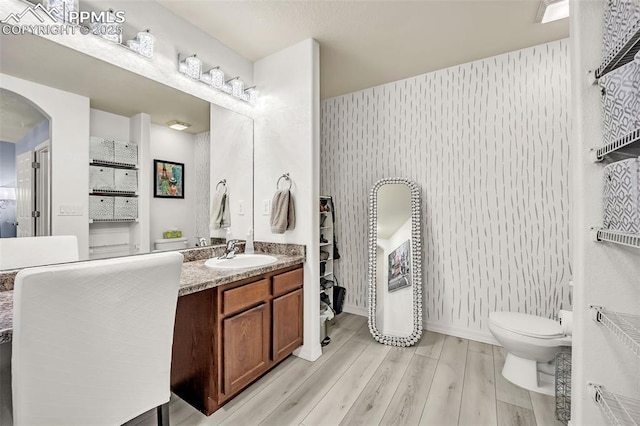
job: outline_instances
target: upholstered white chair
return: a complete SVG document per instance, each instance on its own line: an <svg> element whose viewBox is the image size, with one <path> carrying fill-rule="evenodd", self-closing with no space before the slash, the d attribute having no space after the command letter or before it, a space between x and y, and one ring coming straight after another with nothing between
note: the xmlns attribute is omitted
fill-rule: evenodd
<svg viewBox="0 0 640 426"><path fill-rule="evenodd" d="M15 279L12 368L13 412L15 425L120 425L153 408L158 406L158 424L168 424L168 402L170 398L170 371L173 330L183 256L176 252L170 252L20 270Z"/></svg>
<svg viewBox="0 0 640 426"><path fill-rule="evenodd" d="M77 237L73 235L65 236L51 236L8 238L0 239L0 269L12 269L43 265L79 261L78 242Z"/></svg>

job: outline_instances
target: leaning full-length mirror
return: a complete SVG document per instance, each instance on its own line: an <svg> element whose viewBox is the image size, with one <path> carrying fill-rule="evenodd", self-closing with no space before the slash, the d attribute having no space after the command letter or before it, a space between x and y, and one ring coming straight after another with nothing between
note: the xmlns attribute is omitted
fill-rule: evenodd
<svg viewBox="0 0 640 426"><path fill-rule="evenodd" d="M419 190L416 184L408 180L400 178L391 178L378 181L371 190L370 200L369 277L369 328L374 337L380 342L396 346L410 346L418 341L422 333L422 297L420 225L420 200Z"/></svg>

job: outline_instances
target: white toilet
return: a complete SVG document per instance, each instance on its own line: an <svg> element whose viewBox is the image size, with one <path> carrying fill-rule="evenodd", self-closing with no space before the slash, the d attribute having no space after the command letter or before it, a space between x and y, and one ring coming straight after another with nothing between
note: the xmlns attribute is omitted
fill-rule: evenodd
<svg viewBox="0 0 640 426"><path fill-rule="evenodd" d="M173 250L184 249L188 248L188 242L187 238L170 238L168 239L161 239L155 240L154 247L154 251L162 251Z"/></svg>
<svg viewBox="0 0 640 426"><path fill-rule="evenodd" d="M489 329L500 344L502 344L507 352L505 363L502 373L506 379L523 388L548 395L554 395L554 378L555 370L554 365L550 363L562 346L571 346L571 337L563 334L560 323L549 319L527 314L512 312L492 312L489 316Z"/></svg>

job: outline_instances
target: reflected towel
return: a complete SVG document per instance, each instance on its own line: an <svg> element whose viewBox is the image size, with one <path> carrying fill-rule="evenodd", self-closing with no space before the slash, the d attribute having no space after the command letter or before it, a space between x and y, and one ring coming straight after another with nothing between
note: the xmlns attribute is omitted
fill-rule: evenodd
<svg viewBox="0 0 640 426"><path fill-rule="evenodd" d="M210 228L213 230L230 227L230 218L229 197L225 190L222 192L215 192L211 208L211 219Z"/></svg>
<svg viewBox="0 0 640 426"><path fill-rule="evenodd" d="M270 222L272 233L282 234L287 230L293 230L295 227L295 213L293 196L289 189L276 191L272 201Z"/></svg>

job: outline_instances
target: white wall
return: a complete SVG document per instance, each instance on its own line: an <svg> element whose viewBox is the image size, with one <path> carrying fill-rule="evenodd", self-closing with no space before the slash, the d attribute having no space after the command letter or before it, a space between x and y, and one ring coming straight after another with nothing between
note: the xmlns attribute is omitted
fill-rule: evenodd
<svg viewBox="0 0 640 426"><path fill-rule="evenodd" d="M304 268L304 345L297 354L303 358L313 360L320 356L319 331L319 177L318 161L319 157L319 46L315 40L308 39L256 62L254 72L255 83L261 88L261 99L255 115L255 176L254 203L256 207L255 224L255 239L262 241L302 244L307 246L307 261ZM292 192L295 198L296 218L296 228L281 235L272 234L269 225L269 216L262 215L263 200L272 200L278 178L285 172L289 172L293 183Z"/></svg>
<svg viewBox="0 0 640 426"><path fill-rule="evenodd" d="M426 327L459 336L493 342L487 323L489 312L497 310L516 311L551 317L570 306L568 282L571 274L569 246L569 42L562 40L414 77L322 101L321 192L334 196L337 214L336 235L342 258L336 262L337 276L347 287L347 309L365 309L367 297L367 254L368 192L376 181L385 177L404 177L416 182L421 189L424 302Z"/></svg>
<svg viewBox="0 0 640 426"><path fill-rule="evenodd" d="M172 228L182 229L183 237L188 238L189 246L194 246L196 233L195 229L196 213L195 152L195 135L152 124L150 134L150 156L147 161L152 165L154 159L184 163L184 199L152 198L150 204L150 243L152 248L155 240L162 238L162 233ZM153 173L149 180L153 189Z"/></svg>
<svg viewBox="0 0 640 426"><path fill-rule="evenodd" d="M248 117L215 105L211 105L210 134L210 197L211 201L217 185L224 178L227 182L227 194L229 198L231 212L230 216L232 237L236 239L245 239L250 228L253 228L253 188L254 182L253 168L254 124L252 119ZM210 237L225 238L227 229L210 230ZM223 191L222 186L218 190Z"/></svg>
<svg viewBox="0 0 640 426"><path fill-rule="evenodd" d="M0 87L18 93L31 101L51 118L51 173L52 231L52 235L76 235L78 238L80 259L88 259L88 218L89 154L88 146L90 133L89 126L89 99L84 97L0 73ZM62 216L58 214L61 205L82 206L82 216Z"/></svg>
<svg viewBox="0 0 640 426"><path fill-rule="evenodd" d="M129 141L130 129L130 121L128 117L123 116L91 108L90 113L90 135L93 136L124 141Z"/></svg>
<svg viewBox="0 0 640 426"><path fill-rule="evenodd" d="M573 255L574 275L574 317L572 381L572 425L601 425L610 423L587 394L587 382L591 381L603 385L609 391L640 400L640 361L626 346L592 320L589 304L604 306L608 310L640 315L640 250L610 244L593 242L589 227L602 226L603 220L602 214L603 164L591 161L589 150L602 145L602 118L600 105L601 99L599 86L590 85L586 71L596 69L601 61L602 29L604 1L571 1L571 45L572 111L574 119L574 130L572 134L572 187L574 251Z"/></svg>

